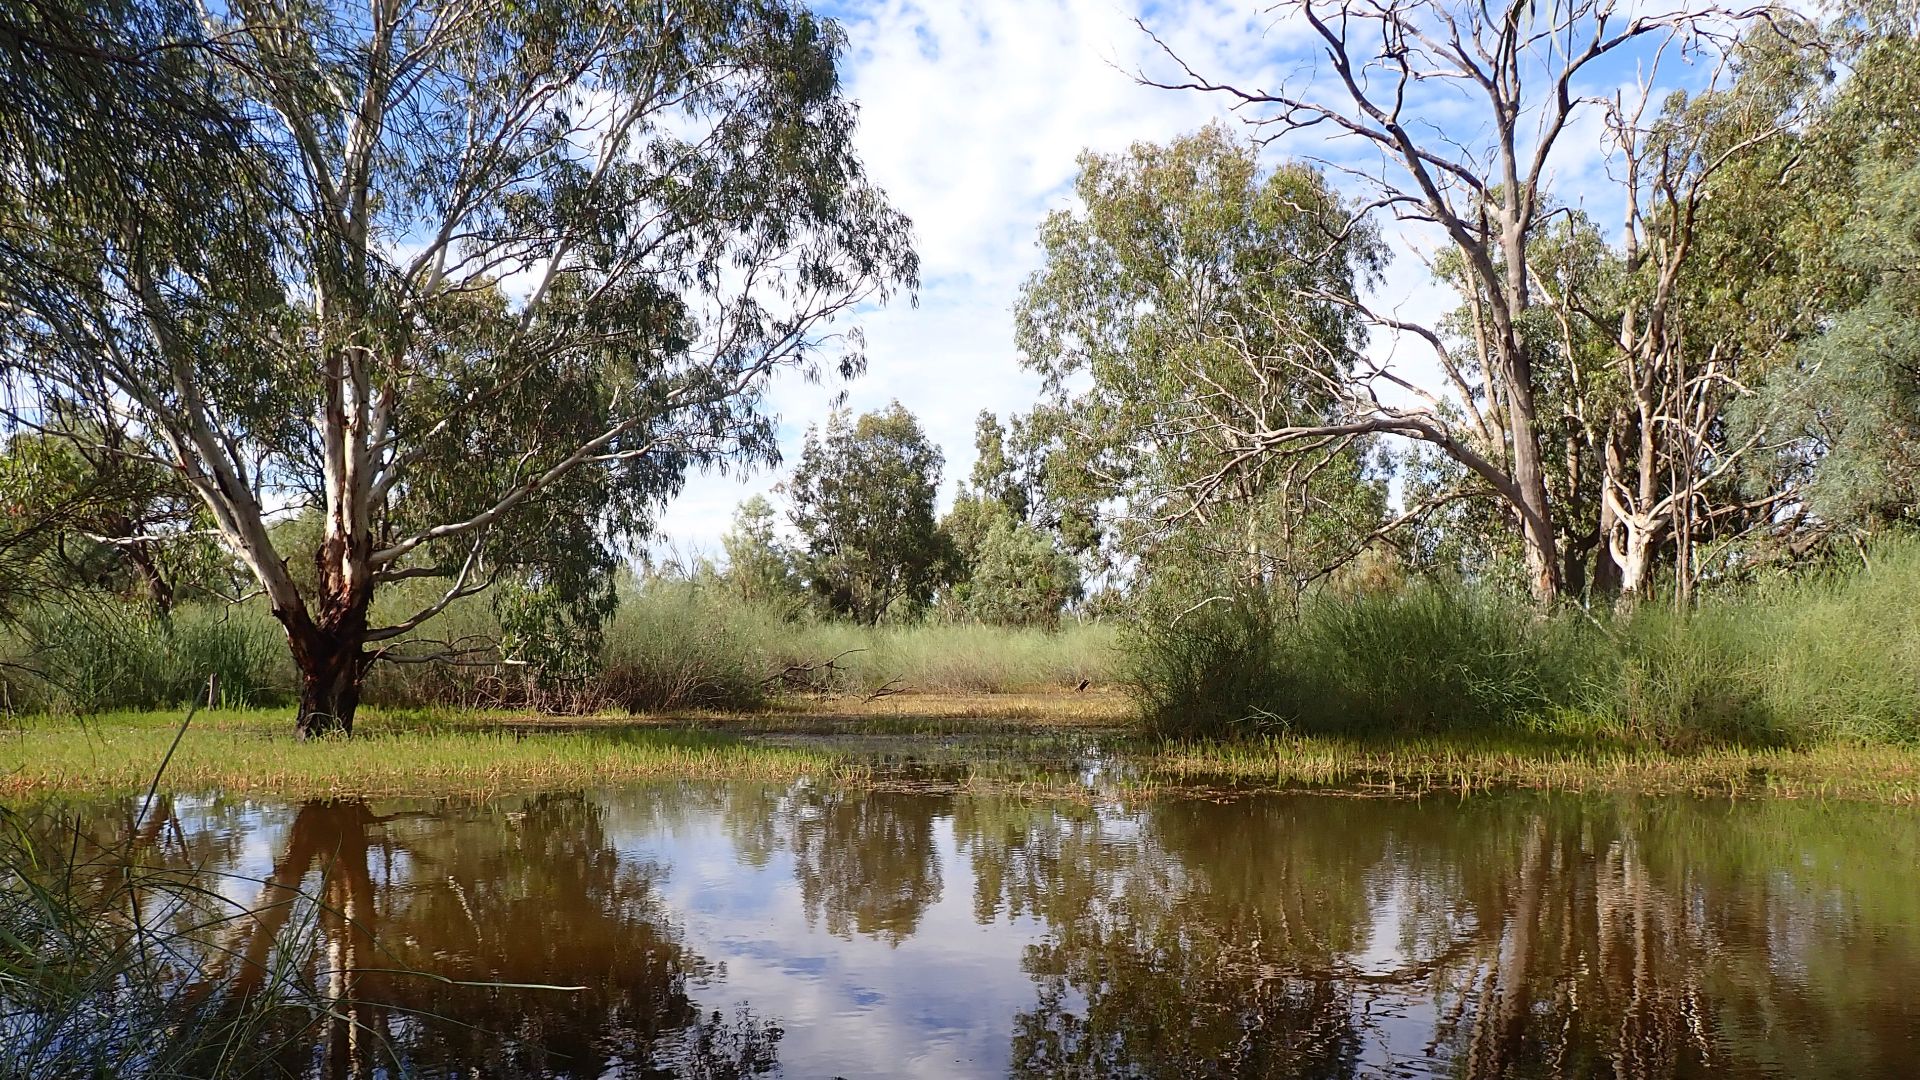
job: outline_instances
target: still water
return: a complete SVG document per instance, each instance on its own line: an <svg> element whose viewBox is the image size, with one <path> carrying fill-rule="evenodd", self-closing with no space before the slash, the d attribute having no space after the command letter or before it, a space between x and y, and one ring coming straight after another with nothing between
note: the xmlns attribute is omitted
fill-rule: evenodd
<svg viewBox="0 0 1920 1080"><path fill-rule="evenodd" d="M304 1059L321 1075L640 1076L1920 1077L1920 822L1910 810L1849 805L1496 795L1414 799L1310 793L1078 802L797 785L695 783L514 798L477 805L395 801L283 804L177 798L149 817L153 856L216 875L221 893L258 914L222 925L212 977L241 982L295 964L336 998L336 1022L316 1030ZM102 836L131 827L132 807L98 810Z"/></svg>

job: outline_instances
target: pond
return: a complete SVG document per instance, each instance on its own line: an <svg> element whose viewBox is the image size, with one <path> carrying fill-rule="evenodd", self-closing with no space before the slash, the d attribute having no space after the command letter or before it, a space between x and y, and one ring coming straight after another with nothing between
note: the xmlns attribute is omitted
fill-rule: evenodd
<svg viewBox="0 0 1920 1080"><path fill-rule="evenodd" d="M288 1053L289 1069L321 1075L951 1077L1047 1076L1852 1077L1920 1075L1920 829L1911 810L1804 802L1560 797L1527 793L1411 798L1316 792L1049 801L980 793L799 784L678 783L483 802L166 800L147 818L147 857L194 870L253 915L208 927L198 978L242 987L298 968L333 1001L332 1015ZM102 842L127 834L137 807L95 806L82 822Z"/></svg>

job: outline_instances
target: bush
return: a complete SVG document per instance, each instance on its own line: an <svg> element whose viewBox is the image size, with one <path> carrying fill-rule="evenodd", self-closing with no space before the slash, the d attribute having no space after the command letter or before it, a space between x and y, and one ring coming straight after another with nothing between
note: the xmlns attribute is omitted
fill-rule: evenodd
<svg viewBox="0 0 1920 1080"><path fill-rule="evenodd" d="M1567 607L1547 614L1497 591L1425 584L1345 598L1329 593L1309 597L1296 612L1282 612L1272 598L1245 595L1177 618L1148 618L1126 640L1126 682L1150 731L1182 738L1295 731L1372 735L1501 729L1616 738L1680 749L1709 743L1808 744L1821 741L1906 742L1920 740L1920 621L1913 618L1912 597L1920 595L1920 544L1896 541L1870 553L1863 568L1824 572L1706 599L1690 613L1652 602L1619 616Z"/></svg>
<svg viewBox="0 0 1920 1080"><path fill-rule="evenodd" d="M623 596L609 627L600 669L590 680L603 705L637 712L692 708L735 709L755 707L764 701L767 677L752 640L756 608L717 589L690 582L658 581L643 583Z"/></svg>
<svg viewBox="0 0 1920 1080"><path fill-rule="evenodd" d="M1255 593L1196 610L1176 622L1151 621L1133 634L1128 682L1151 729L1162 734L1201 736L1256 732L1425 733L1463 726L1486 727L1521 723L1570 702L1577 688L1579 635L1542 625L1525 606L1496 595L1425 584L1398 591L1344 599L1330 594L1308 598L1296 614L1283 615L1278 599Z"/></svg>
<svg viewBox="0 0 1920 1080"><path fill-rule="evenodd" d="M260 609L183 607L167 620L155 616L144 607L101 599L58 609L44 609L31 613L12 641L6 697L16 709L85 713L121 708L167 708L206 697L211 677L216 704L232 707L288 701L291 673L281 629Z"/></svg>
<svg viewBox="0 0 1920 1080"><path fill-rule="evenodd" d="M771 602L750 601L706 579L623 580L597 654L566 671L495 660L488 645L503 638L499 621L485 597L456 603L412 640L396 642L403 653L473 648L468 664L379 662L370 670L362 700L369 705L531 708L547 712L713 710L758 708L776 688L866 694L885 686L952 693L1062 689L1110 680L1114 632L1104 625L1070 623L1058 630L937 623L862 625L800 614ZM135 605L103 599L82 607L39 612L0 641L0 706L14 711L88 713L120 709L170 708L200 697L214 675L219 705L290 703L296 682L283 631L264 605L183 605L166 621ZM376 622L403 617L434 597L395 590L375 614ZM782 673L802 667L811 672L783 686Z"/></svg>
<svg viewBox="0 0 1920 1080"><path fill-rule="evenodd" d="M1169 616L1150 614L1137 622L1123 638L1127 656L1121 683L1135 701L1150 732L1162 736L1203 736L1244 735L1292 724L1287 712L1306 696L1298 682L1304 668L1283 649L1284 628L1271 595L1252 591Z"/></svg>

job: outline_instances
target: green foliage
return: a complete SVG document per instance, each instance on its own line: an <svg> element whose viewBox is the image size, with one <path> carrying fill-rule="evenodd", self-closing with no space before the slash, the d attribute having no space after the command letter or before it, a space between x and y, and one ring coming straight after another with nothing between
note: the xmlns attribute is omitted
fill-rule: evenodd
<svg viewBox="0 0 1920 1080"><path fill-rule="evenodd" d="M887 615L915 612L928 602L947 558L934 516L934 498L944 458L909 412L896 402L884 411L865 414L854 423L840 410L831 416L824 433L809 429L798 467L784 488L791 502L791 519L806 544L804 574L808 585L828 610L871 625Z"/></svg>
<svg viewBox="0 0 1920 1080"><path fill-rule="evenodd" d="M97 599L29 611L12 634L0 679L12 709L86 714L115 708L160 708L206 701L211 679L215 704L235 705L284 703L291 681L281 629L260 608L182 607L170 618L160 618L144 605Z"/></svg>
<svg viewBox="0 0 1920 1080"><path fill-rule="evenodd" d="M723 576L727 587L738 599L751 603L791 609L797 616L804 604L803 584L797 564L799 558L777 536L775 510L765 497L756 495L742 503L736 512L731 530L721 539L728 560Z"/></svg>
<svg viewBox="0 0 1920 1080"><path fill-rule="evenodd" d="M1757 392L1726 410L1734 437L1759 439L1772 453L1754 454L1743 474L1742 495L1752 500L1791 494L1796 530L1774 528L1741 547L1746 561L1789 561L1816 547L1823 534L1837 528L1857 535L1911 522L1920 498L1913 471L1920 462L1920 327L1913 314L1920 292L1913 280L1920 225L1912 204L1920 194L1920 43L1909 15L1903 20L1872 4L1844 4L1823 31L1823 64L1811 63L1802 41L1758 33L1740 84L1790 120L1788 132L1715 180L1711 200L1703 206L1700 271L1688 303L1693 332L1715 331L1753 357L1743 376Z"/></svg>
<svg viewBox="0 0 1920 1080"><path fill-rule="evenodd" d="M604 642L603 622L616 608L614 577L609 567L596 587L567 587L553 583L524 579L506 582L496 587L492 599L500 630L497 649L505 660L531 665L539 677L580 678L592 672L599 662Z"/></svg>
<svg viewBox="0 0 1920 1080"><path fill-rule="evenodd" d="M73 437L20 431L8 438L0 458L0 618L15 617L24 605L56 595L92 592L146 600L163 614L170 609L181 586L219 589L231 585L227 563L197 531L196 508L166 469L137 454L121 434L83 426Z"/></svg>
<svg viewBox="0 0 1920 1080"><path fill-rule="evenodd" d="M1026 523L1004 520L993 523L970 560L971 572L967 579L954 587L954 604L966 617L985 623L999 625L1057 627L1063 607L1080 594L1077 564L1055 546L1051 538Z"/></svg>
<svg viewBox="0 0 1920 1080"><path fill-rule="evenodd" d="M177 0L59 0L8 12L0 43L0 158L18 164L0 202L0 355L11 416L82 443L87 431L118 430L202 502L225 544L264 589L303 668L300 731L347 724L369 656L499 579L528 585L502 612L521 627L517 648L596 614L619 542L645 536L690 469L772 462L777 444L762 393L776 371L851 376L865 366L857 335L828 330L841 315L916 282L908 223L867 179L853 146L854 110L838 79L843 30L790 0L699 0L693 4L423 3L402 17L369 19L334 5L242 5L202 11ZM312 580L301 581L268 527L288 492L322 514ZM443 595L385 625L368 624L376 593L425 577L443 580Z"/></svg>
<svg viewBox="0 0 1920 1080"><path fill-rule="evenodd" d="M1051 535L1016 517L1004 502L963 490L940 527L952 554L948 588L941 605L948 617L1006 626L1058 626L1064 606L1081 596L1078 562L1059 549Z"/></svg>
<svg viewBox="0 0 1920 1080"><path fill-rule="evenodd" d="M1920 742L1920 628L1911 617L1911 596L1920 594L1920 544L1901 540L1870 550L1866 566L1712 595L1689 613L1650 603L1617 616L1596 616L1572 607L1542 615L1520 598L1494 589L1424 584L1348 597L1318 592L1290 612L1259 591L1199 607L1179 617L1149 617L1132 624L1126 637L1126 681L1153 731L1178 737L1295 732L1372 735L1509 730L1607 737L1677 749L1722 742L1804 745L1831 741Z"/></svg>
<svg viewBox="0 0 1920 1080"><path fill-rule="evenodd" d="M1076 192L1084 210L1054 212L1040 228L1045 264L1025 283L1016 310L1016 337L1025 364L1044 379L1043 402L1015 425L1016 440L1042 461L1037 470L1044 501L1079 512L1110 503L1120 508L1108 552L1116 560L1152 558L1161 548L1168 519L1201 538L1215 560L1228 559L1257 577L1272 566L1317 564L1379 523L1381 492L1355 496L1351 488L1372 488L1359 447L1329 442L1322 468L1300 469L1272 454L1241 460L1232 453L1236 434L1315 422L1327 416L1329 381L1353 366L1364 334L1353 310L1316 297L1350 294L1377 265L1380 252L1365 226L1349 229L1349 211L1318 171L1295 163L1263 171L1253 148L1217 125L1161 145L1137 144L1121 155L1082 154ZM1306 538L1320 523L1332 524L1331 536Z"/></svg>
<svg viewBox="0 0 1920 1080"><path fill-rule="evenodd" d="M1920 520L1920 166L1875 161L1863 164L1855 219L1839 240L1838 259L1867 282L1864 296L1803 347L1794 364L1777 370L1768 385L1769 395L1753 409L1802 436L1789 450L1810 468L1807 502L1821 520L1846 526L1871 528Z"/></svg>

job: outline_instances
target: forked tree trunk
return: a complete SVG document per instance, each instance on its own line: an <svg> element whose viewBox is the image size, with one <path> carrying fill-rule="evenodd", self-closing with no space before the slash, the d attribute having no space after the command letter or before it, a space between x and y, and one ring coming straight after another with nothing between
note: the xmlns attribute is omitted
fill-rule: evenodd
<svg viewBox="0 0 1920 1080"><path fill-rule="evenodd" d="M1620 570L1620 602L1622 606L1630 606L1642 599L1651 587L1651 572L1661 521L1637 514L1619 516L1616 537L1609 541L1612 555Z"/></svg>

